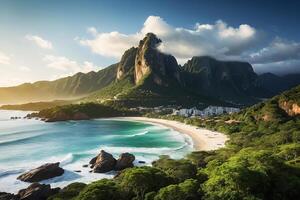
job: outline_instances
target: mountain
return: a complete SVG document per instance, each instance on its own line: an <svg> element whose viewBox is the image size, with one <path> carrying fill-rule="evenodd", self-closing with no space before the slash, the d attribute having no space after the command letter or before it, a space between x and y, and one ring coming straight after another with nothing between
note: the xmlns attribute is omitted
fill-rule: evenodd
<svg viewBox="0 0 300 200"><path fill-rule="evenodd" d="M181 67L177 62L174 56L162 53L156 48L162 41L152 33L148 33L136 48L132 47L124 53L118 66L117 75L117 80L113 82L107 87L98 91L87 97L84 101L98 101L103 103L108 101L122 105L137 106L147 106L176 104L179 105L199 106L199 104L229 104L250 105L260 101L265 98L271 97L283 90L292 87L297 81L296 77L290 84L286 78L277 77L281 84L281 88L275 90L269 84L274 80L268 81L267 76L260 76L255 73L251 65L247 62L231 61L220 61L208 56L200 56L194 57Z"/></svg>
<svg viewBox="0 0 300 200"><path fill-rule="evenodd" d="M18 86L12 87L4 87L0 88L0 104L8 104L30 102L42 101L46 101L58 99L66 99L77 98L85 96L108 85L116 79L117 63L108 67L97 72L93 71L85 74L80 72L72 76L67 77L63 78L53 81L40 81L33 83L26 83Z"/></svg>
<svg viewBox="0 0 300 200"><path fill-rule="evenodd" d="M138 48L131 48L124 53L118 66L117 75L117 79L108 86L100 90L85 98L83 101L90 102L98 101L102 103L107 102L129 106L149 106L170 105L195 106L206 105L210 103L217 104L224 104L224 103L215 98L208 97L204 94L199 94L185 87L184 81L181 76L181 69L174 56L162 53L156 47L162 42L152 33L148 33L144 39L140 41Z"/></svg>
<svg viewBox="0 0 300 200"><path fill-rule="evenodd" d="M256 84L271 92L273 96L288 89L296 86L300 84L300 74L290 74L282 76L278 76L274 74L270 73L266 73L262 74L257 77Z"/></svg>
<svg viewBox="0 0 300 200"><path fill-rule="evenodd" d="M252 66L248 62L228 61L220 61L208 56L197 56L199 57L194 57L185 64L182 67L186 85L187 87L192 88L201 94L204 94L226 101L245 103L252 103L258 100L257 98L270 96L270 93L261 87L255 86L255 81L257 78L257 74L253 70Z"/></svg>
<svg viewBox="0 0 300 200"><path fill-rule="evenodd" d="M133 47L124 52L123 56L119 62L97 72L80 73L53 81L40 81L32 84L28 83L13 87L0 88L0 104L11 104L42 101L50 101L60 99L79 99L80 102L107 102L131 106L136 106L141 105L147 106L177 104L183 106L203 106L207 104L231 104L246 105L253 104L264 98L268 98L275 95L284 90L294 86L300 83L300 75L289 75L282 77L277 76L270 73L261 75L257 75L250 64L246 62L230 61L220 61L208 56L195 56L182 66L179 66L174 56L160 52L156 47L163 42L152 33L148 33L140 42L138 47Z"/></svg>

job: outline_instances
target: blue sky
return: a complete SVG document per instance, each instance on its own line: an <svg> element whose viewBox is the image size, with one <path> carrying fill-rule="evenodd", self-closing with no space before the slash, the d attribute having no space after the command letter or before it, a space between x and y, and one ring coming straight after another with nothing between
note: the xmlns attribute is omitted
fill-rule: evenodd
<svg viewBox="0 0 300 200"><path fill-rule="evenodd" d="M0 71L1 77L0 86L7 86L40 80L51 80L81 71L98 70L118 61L124 50L138 43L145 33L151 31L157 34L163 40L163 44L159 47L161 51L173 54L181 64L194 55L210 55L220 59L229 59L249 61L259 73L270 71L279 74L284 74L294 72L300 72L300 27L297 21L300 17L298 1L235 1L231 0L189 1L99 1L68 1L0 0Z"/></svg>

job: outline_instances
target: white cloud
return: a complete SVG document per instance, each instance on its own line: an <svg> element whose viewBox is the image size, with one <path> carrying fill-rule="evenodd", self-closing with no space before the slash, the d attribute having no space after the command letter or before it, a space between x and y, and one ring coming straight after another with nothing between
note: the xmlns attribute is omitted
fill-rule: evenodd
<svg viewBox="0 0 300 200"><path fill-rule="evenodd" d="M20 66L19 69L22 71L27 72L32 70L28 67L24 66Z"/></svg>
<svg viewBox="0 0 300 200"><path fill-rule="evenodd" d="M257 64L253 64L253 66L256 72L260 74L263 73L271 72L280 75L282 75L294 73L300 73L300 59L296 60L291 60L281 61L266 63Z"/></svg>
<svg viewBox="0 0 300 200"><path fill-rule="evenodd" d="M281 38L277 38L269 44L269 45L254 53L250 54L250 56L249 60L253 63L263 63L280 62L288 60L300 60L300 43L289 41L285 41Z"/></svg>
<svg viewBox="0 0 300 200"><path fill-rule="evenodd" d="M189 29L178 27L173 27L166 22L161 17L155 16L149 16L146 20L141 30L133 34L123 34L115 31L106 33L97 33L92 29L87 32L92 32L92 39L79 39L80 44L90 47L93 52L104 56L120 58L124 51L132 46L137 46L139 41L144 37L146 33L151 32L155 33L163 42L158 48L163 52L172 54L179 60L183 61L197 55L210 55L220 57L239 55L250 48L253 42L257 37L257 31L249 25L243 24L236 28L229 26L222 21L218 21L214 24L201 24L197 23L193 29Z"/></svg>
<svg viewBox="0 0 300 200"><path fill-rule="evenodd" d="M45 49L53 49L53 46L51 42L42 38L42 37L35 35L26 35L25 38L30 41L32 41L38 46Z"/></svg>
<svg viewBox="0 0 300 200"><path fill-rule="evenodd" d="M96 35L93 39L89 40L84 40L82 39L79 41L81 45L87 46L91 48L92 52L105 56L110 57L120 58L121 56L124 52L126 50L130 47L136 45L140 38L135 35L128 35L122 34L118 32L111 32L109 33L100 33Z"/></svg>
<svg viewBox="0 0 300 200"><path fill-rule="evenodd" d="M58 70L63 71L66 73L70 73L70 74L79 72L83 72L85 73L91 71L95 71L100 68L99 67L90 62L86 61L82 62L84 63L79 63L75 61L62 56L46 55L43 60L48 63L47 66Z"/></svg>
<svg viewBox="0 0 300 200"><path fill-rule="evenodd" d="M8 55L0 51L0 64L9 65L11 61L11 57Z"/></svg>
<svg viewBox="0 0 300 200"><path fill-rule="evenodd" d="M89 27L87 30L87 32L93 35L97 35L97 29L94 27Z"/></svg>

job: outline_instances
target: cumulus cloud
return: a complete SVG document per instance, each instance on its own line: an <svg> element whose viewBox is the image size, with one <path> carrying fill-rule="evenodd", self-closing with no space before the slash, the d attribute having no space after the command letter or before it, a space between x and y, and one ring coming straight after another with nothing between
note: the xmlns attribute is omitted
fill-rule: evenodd
<svg viewBox="0 0 300 200"><path fill-rule="evenodd" d="M93 35L97 35L97 29L94 27L89 27L87 30L87 32Z"/></svg>
<svg viewBox="0 0 300 200"><path fill-rule="evenodd" d="M19 69L21 71L28 72L32 70L28 67L26 66L20 66Z"/></svg>
<svg viewBox="0 0 300 200"><path fill-rule="evenodd" d="M11 57L8 55L0 51L0 64L9 65L11 60Z"/></svg>
<svg viewBox="0 0 300 200"><path fill-rule="evenodd" d="M45 49L53 49L53 46L51 42L42 38L42 37L35 35L27 35L24 37L28 40L33 42L38 46Z"/></svg>
<svg viewBox="0 0 300 200"><path fill-rule="evenodd" d="M70 73L70 74L78 72L83 72L85 73L91 71L95 71L100 68L91 62L85 61L83 63L79 63L73 60L71 60L68 58L62 56L46 55L43 60L48 63L47 66L58 70L63 71L66 73Z"/></svg>
<svg viewBox="0 0 300 200"><path fill-rule="evenodd" d="M300 43L290 41L286 41L280 38L276 38L276 39L269 44L269 45L254 53L250 54L250 56L249 60L253 63L265 63L280 62L288 60L299 60L300 58Z"/></svg>
<svg viewBox="0 0 300 200"><path fill-rule="evenodd" d="M163 42L158 48L163 52L174 55L179 60L185 60L197 55L210 55L219 57L223 57L226 55L238 55L251 47L252 42L256 39L257 33L256 29L247 24L243 24L237 27L228 26L224 21L218 21L213 24L203 24L197 23L194 28L190 29L179 27L174 27L170 25L160 17L156 16L149 16L146 20L141 30L133 34L123 34L118 32L100 33L93 29L89 29L88 32L92 34L92 39L79 39L80 44L90 47L93 52L104 56L120 58L125 50L133 46L137 46L138 42L144 37L146 33L151 32L155 33Z"/></svg>
<svg viewBox="0 0 300 200"><path fill-rule="evenodd" d="M131 47L136 45L140 38L135 35L130 35L122 34L118 32L111 32L109 33L100 33L95 36L91 39L83 39L79 40L80 44L86 46L88 46L94 53L109 57L111 57L120 58L124 51Z"/></svg>

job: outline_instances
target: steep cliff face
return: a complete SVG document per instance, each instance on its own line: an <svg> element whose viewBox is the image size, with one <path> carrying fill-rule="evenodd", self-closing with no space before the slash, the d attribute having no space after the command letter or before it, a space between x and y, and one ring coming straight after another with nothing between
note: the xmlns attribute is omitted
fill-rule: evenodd
<svg viewBox="0 0 300 200"><path fill-rule="evenodd" d="M263 95L267 94L263 89L256 86L255 82L257 75L253 70L252 66L248 62L228 61L220 61L208 56L197 56L199 57L194 57L185 64L182 69L184 74L185 82L189 88L192 88L200 93L219 98L227 101L231 101L238 102L236 101L244 102L248 101L250 102L255 100L250 96L257 97L266 97Z"/></svg>
<svg viewBox="0 0 300 200"><path fill-rule="evenodd" d="M156 37L153 33L148 33L144 39L140 41L137 52L135 60L135 83L138 84L144 78L150 76L153 82L159 85L163 85L167 86L168 84L166 77L174 79L180 81L179 67L176 60L173 56L164 54L157 50L157 46L161 43L161 40Z"/></svg>
<svg viewBox="0 0 300 200"><path fill-rule="evenodd" d="M125 51L125 52L122 57L121 60L118 65L117 75L117 79L119 80L123 78L124 76L125 75L130 72L131 69L134 68L135 64L135 59L137 51L137 48L133 47Z"/></svg>
<svg viewBox="0 0 300 200"><path fill-rule="evenodd" d="M280 108L284 110L289 116L295 116L300 114L300 107L297 103L293 102L284 101L279 104Z"/></svg>

